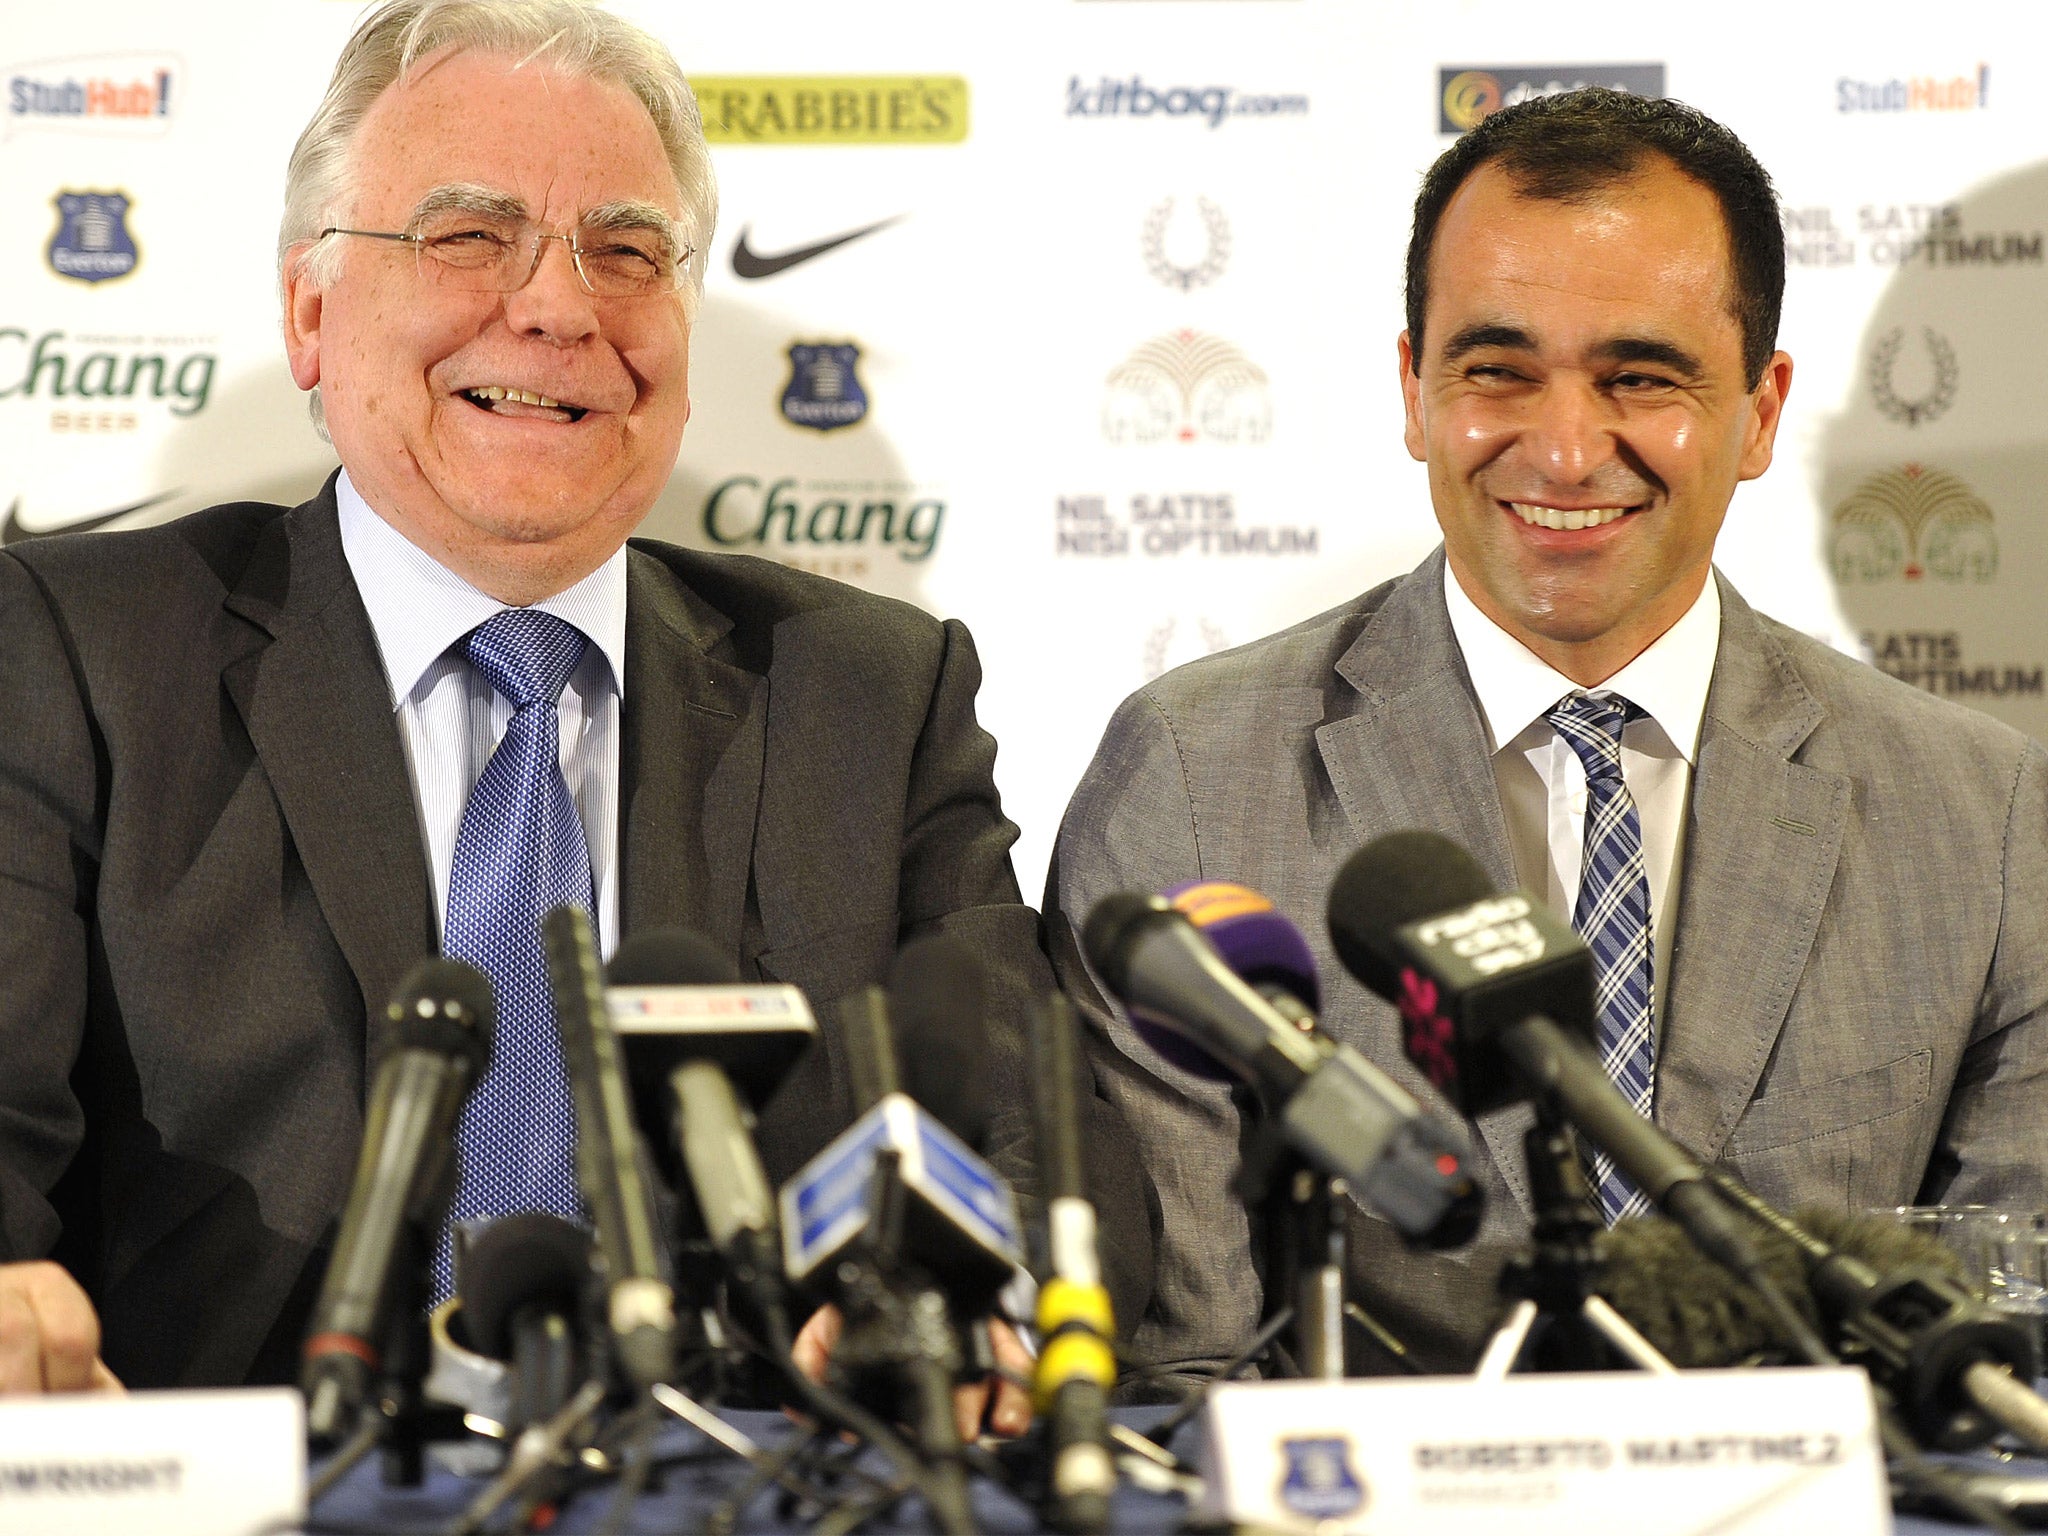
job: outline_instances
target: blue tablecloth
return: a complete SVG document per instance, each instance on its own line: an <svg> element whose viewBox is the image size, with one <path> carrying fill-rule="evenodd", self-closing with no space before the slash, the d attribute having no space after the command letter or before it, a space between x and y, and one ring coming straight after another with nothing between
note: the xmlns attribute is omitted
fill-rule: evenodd
<svg viewBox="0 0 2048 1536"><path fill-rule="evenodd" d="M440 1532L453 1523L485 1484L432 1466L422 1487L410 1490L384 1486L374 1458L353 1469L311 1512L310 1531ZM696 1532L747 1476L747 1466L696 1431L676 1422L663 1428L659 1448L666 1457L687 1458L669 1466L659 1488L650 1488L636 1503L626 1530L635 1534ZM1188 1512L1179 1496L1148 1494L1126 1485L1120 1489L1113 1507L1113 1529L1139 1536L1177 1531ZM977 1528L987 1533L1021 1533L1042 1531L1036 1510L996 1484L977 1480L972 1491ZM770 1488L745 1505L737 1530L749 1533L794 1533L808 1530L812 1521L789 1509L782 1491ZM599 1530L607 1516L612 1490L599 1486L563 1504L549 1535ZM732 1413L721 1415L765 1450L785 1445L799 1431L782 1414ZM907 1532L931 1529L922 1503L912 1496L872 1529ZM1925 1517L1901 1515L1895 1527L1900 1536L1952 1536L1972 1528ZM1165 1409L1121 1411L1118 1418L1145 1433L1164 1418ZM1176 1438L1174 1450L1193 1457L1193 1425ZM2048 1475L2048 1463L2019 1463L2016 1469ZM866 1465L881 1473L887 1462L872 1454ZM1989 1457L1971 1463L1990 1467Z"/></svg>
<svg viewBox="0 0 2048 1536"><path fill-rule="evenodd" d="M416 1489L386 1487L373 1457L351 1470L312 1510L307 1530L353 1530L401 1533L443 1531L455 1521L485 1484L431 1465L423 1485ZM635 1504L627 1531L634 1533L696 1532L747 1476L748 1466L692 1428L673 1422L662 1430L658 1448L665 1457L686 1459L669 1465L660 1486L644 1493ZM1148 1494L1127 1486L1119 1490L1113 1512L1115 1530L1163 1534L1177 1529L1187 1514L1180 1497ZM1035 1509L992 1481L977 1479L971 1488L977 1529L990 1533L1027 1533L1043 1529ZM745 1506L737 1530L748 1533L804 1532L814 1523L788 1508L784 1493L771 1487ZM610 1487L596 1487L564 1504L549 1534L591 1532L603 1526L611 1499ZM801 1431L779 1413L741 1412L720 1415L765 1450L782 1447ZM921 1501L912 1495L872 1529L915 1531L932 1529ZM1141 1430L1162 1420L1165 1409L1122 1412L1117 1417ZM887 1473L887 1460L870 1452L864 1464L877 1473Z"/></svg>

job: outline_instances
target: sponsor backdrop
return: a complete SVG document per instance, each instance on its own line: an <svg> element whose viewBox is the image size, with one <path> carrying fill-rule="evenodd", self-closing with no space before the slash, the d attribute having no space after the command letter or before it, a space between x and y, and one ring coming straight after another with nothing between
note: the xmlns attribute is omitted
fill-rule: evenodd
<svg viewBox="0 0 2048 1536"><path fill-rule="evenodd" d="M842 0L749 6L621 5L668 40L701 93L723 194L693 358L696 408L678 467L645 532L800 565L970 621L989 674L982 696L1027 892L1036 893L1062 806L1115 702L1163 669L1294 622L1409 566L1436 541L1421 469L1403 451L1395 359L1401 254L1417 175L1454 136L1503 103L1585 82L1686 98L1735 126L1778 177L1791 270L1783 339L1798 367L1777 466L1738 494L1722 544L1723 566L1758 606L1920 685L2048 736L2048 554L2042 486L2048 479L2048 122L2025 3L1811 9L1728 0L1709 36L1690 11L1495 0L1400 8L1342 0ZM343 0L102 1L84 8L12 5L0 42L0 538L163 519L224 498L302 499L332 467L280 357L273 249L285 159L360 8Z"/></svg>

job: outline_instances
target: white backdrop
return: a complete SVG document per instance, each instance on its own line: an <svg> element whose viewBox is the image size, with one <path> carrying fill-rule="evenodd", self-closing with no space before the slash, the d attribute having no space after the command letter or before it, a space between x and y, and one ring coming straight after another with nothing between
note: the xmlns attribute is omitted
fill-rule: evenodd
<svg viewBox="0 0 2048 1536"><path fill-rule="evenodd" d="M1402 450L1394 350L1408 209L1419 173L1450 140L1445 117L1553 84L1621 83L1685 98L1734 126L1779 180L1792 264L1782 341L1798 364L1777 466L1737 495L1721 563L1757 607L2046 736L2043 482L2048 456L2048 126L2038 76L2047 31L2034 4L1792 6L1729 0L1708 10L1482 0L1396 7L1359 0L761 0L744 5L621 4L668 41L706 97L724 206L693 355L695 412L676 473L643 532L791 560L969 621L989 674L982 696L1027 894L1035 896L1062 806L1115 702L1161 668L1293 622L1409 566L1436 541L1421 471ZM106 0L78 8L0 0L0 491L8 540L108 516L124 527L233 497L302 500L332 467L281 361L272 254L285 160L361 7L343 0ZM735 270L736 243L770 265L806 246L893 221L763 277Z"/></svg>

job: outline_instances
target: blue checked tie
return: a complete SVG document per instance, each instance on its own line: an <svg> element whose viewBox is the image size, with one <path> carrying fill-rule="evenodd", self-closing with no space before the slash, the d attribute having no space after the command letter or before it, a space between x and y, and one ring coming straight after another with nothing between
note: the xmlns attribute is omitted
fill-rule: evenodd
<svg viewBox="0 0 2048 1536"><path fill-rule="evenodd" d="M586 646L585 636L567 622L536 609L508 609L497 614L467 636L465 653L478 674L515 707L505 733L470 793L453 852L444 941L446 955L469 962L489 977L496 995L497 1027L489 1068L467 1103L456 1132L462 1171L450 1224L536 1209L580 1220L580 1190L575 1167L576 1124L546 968L540 919L555 906L574 904L593 911L593 877L584 830L560 769L558 699ZM453 1292L451 1238L444 1230L435 1259L435 1303Z"/></svg>
<svg viewBox="0 0 2048 1536"><path fill-rule="evenodd" d="M1594 960L1599 1049L1606 1071L1637 1112L1649 1119L1653 1110L1654 1040L1652 1028L1653 964L1649 891L1638 810L1621 773L1620 738L1626 721L1643 713L1623 698L1574 695L1561 700L1546 717L1582 761L1588 784L1582 875L1572 925L1590 947ZM1590 1165L1594 1192L1607 1224L1647 1213L1649 1199L1617 1168L1606 1152L1596 1152Z"/></svg>

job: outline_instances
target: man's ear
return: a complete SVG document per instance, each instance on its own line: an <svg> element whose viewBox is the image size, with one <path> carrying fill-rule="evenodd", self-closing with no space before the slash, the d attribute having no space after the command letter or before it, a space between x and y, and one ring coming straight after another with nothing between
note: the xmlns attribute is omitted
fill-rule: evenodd
<svg viewBox="0 0 2048 1536"><path fill-rule="evenodd" d="M295 383L303 390L311 390L321 382L319 351L324 293L309 274L307 258L312 242L304 242L289 248L284 262L283 320L284 336L288 360Z"/></svg>
<svg viewBox="0 0 2048 1536"><path fill-rule="evenodd" d="M1420 383L1409 333L1405 329L1398 337L1397 350L1405 416L1404 442L1412 457L1418 461L1426 461L1426 441L1421 418Z"/></svg>
<svg viewBox="0 0 2048 1536"><path fill-rule="evenodd" d="M1787 353L1778 350L1770 359L1754 396L1738 473L1741 480L1757 478L1769 467L1784 407L1792 382L1793 362Z"/></svg>

